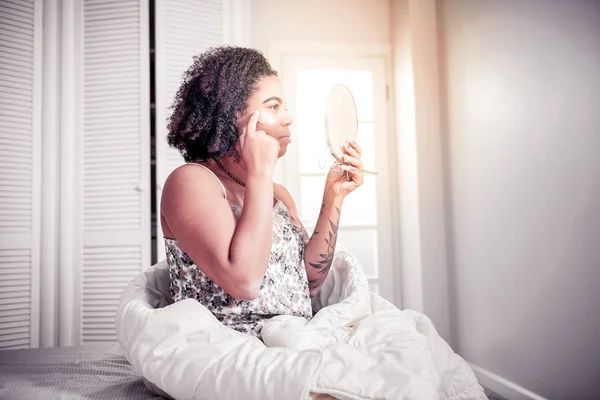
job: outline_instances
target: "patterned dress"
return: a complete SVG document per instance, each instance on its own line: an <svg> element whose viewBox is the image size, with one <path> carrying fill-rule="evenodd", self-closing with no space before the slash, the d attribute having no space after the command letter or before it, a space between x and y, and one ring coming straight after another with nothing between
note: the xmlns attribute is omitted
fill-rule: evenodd
<svg viewBox="0 0 600 400"><path fill-rule="evenodd" d="M178 245L177 240L165 238L166 254L170 272L170 288L174 301L178 301L189 298L195 299L212 312L220 322L240 332L252 335L260 338L260 331L267 320L278 315L293 315L312 319L312 310L307 277L303 259L304 253L304 244L297 230L291 222L287 208L278 200L273 209L272 245L269 264L260 288L260 295L253 301L236 300L205 275L202 271ZM242 211L239 205L229 202L238 221Z"/></svg>

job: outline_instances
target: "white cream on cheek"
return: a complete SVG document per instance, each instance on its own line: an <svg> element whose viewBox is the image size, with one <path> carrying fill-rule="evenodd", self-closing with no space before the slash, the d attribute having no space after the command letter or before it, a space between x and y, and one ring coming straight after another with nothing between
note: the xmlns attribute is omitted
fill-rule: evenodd
<svg viewBox="0 0 600 400"><path fill-rule="evenodd" d="M261 109L258 121L258 122L265 126L272 125L276 122L275 118L269 112L262 110Z"/></svg>

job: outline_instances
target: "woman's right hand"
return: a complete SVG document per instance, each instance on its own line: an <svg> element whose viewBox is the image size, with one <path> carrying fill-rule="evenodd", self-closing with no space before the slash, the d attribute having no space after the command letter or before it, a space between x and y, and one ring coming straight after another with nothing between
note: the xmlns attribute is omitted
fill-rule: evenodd
<svg viewBox="0 0 600 400"><path fill-rule="evenodd" d="M280 150L280 145L278 140L270 136L261 130L256 130L256 127L260 113L258 110L252 114L247 125L240 136L240 145L242 158L246 164L248 170L248 174L264 174L262 173L273 174Z"/></svg>

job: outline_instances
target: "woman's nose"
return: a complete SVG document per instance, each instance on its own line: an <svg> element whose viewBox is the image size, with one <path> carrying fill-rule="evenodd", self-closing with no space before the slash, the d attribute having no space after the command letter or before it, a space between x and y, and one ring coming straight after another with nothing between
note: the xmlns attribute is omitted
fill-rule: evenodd
<svg viewBox="0 0 600 400"><path fill-rule="evenodd" d="M282 122L284 126L288 126L292 124L293 124L293 119L290 113L286 109L284 116L283 114Z"/></svg>

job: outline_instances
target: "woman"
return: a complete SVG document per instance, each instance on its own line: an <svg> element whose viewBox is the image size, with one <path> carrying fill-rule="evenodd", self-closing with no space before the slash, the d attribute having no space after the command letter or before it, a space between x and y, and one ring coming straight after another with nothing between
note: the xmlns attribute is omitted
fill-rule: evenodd
<svg viewBox="0 0 600 400"><path fill-rule="evenodd" d="M241 332L259 337L263 323L273 316L285 314L312 318L311 298L318 293L331 267L344 197L363 183L364 177L359 171L347 174L331 171L327 175L320 214L313 235L309 236L299 219L295 202L285 187L272 181L276 161L284 155L291 140L289 128L293 121L286 108L285 92L277 73L261 53L253 49L233 47L221 47L211 49L197 57L185 75L176 97L169 123L168 143L179 150L187 163L172 172L165 183L161 203L161 221L170 273L171 292L175 301L193 298L209 309L223 324ZM362 169L360 146L353 143L342 145L345 163Z"/></svg>

